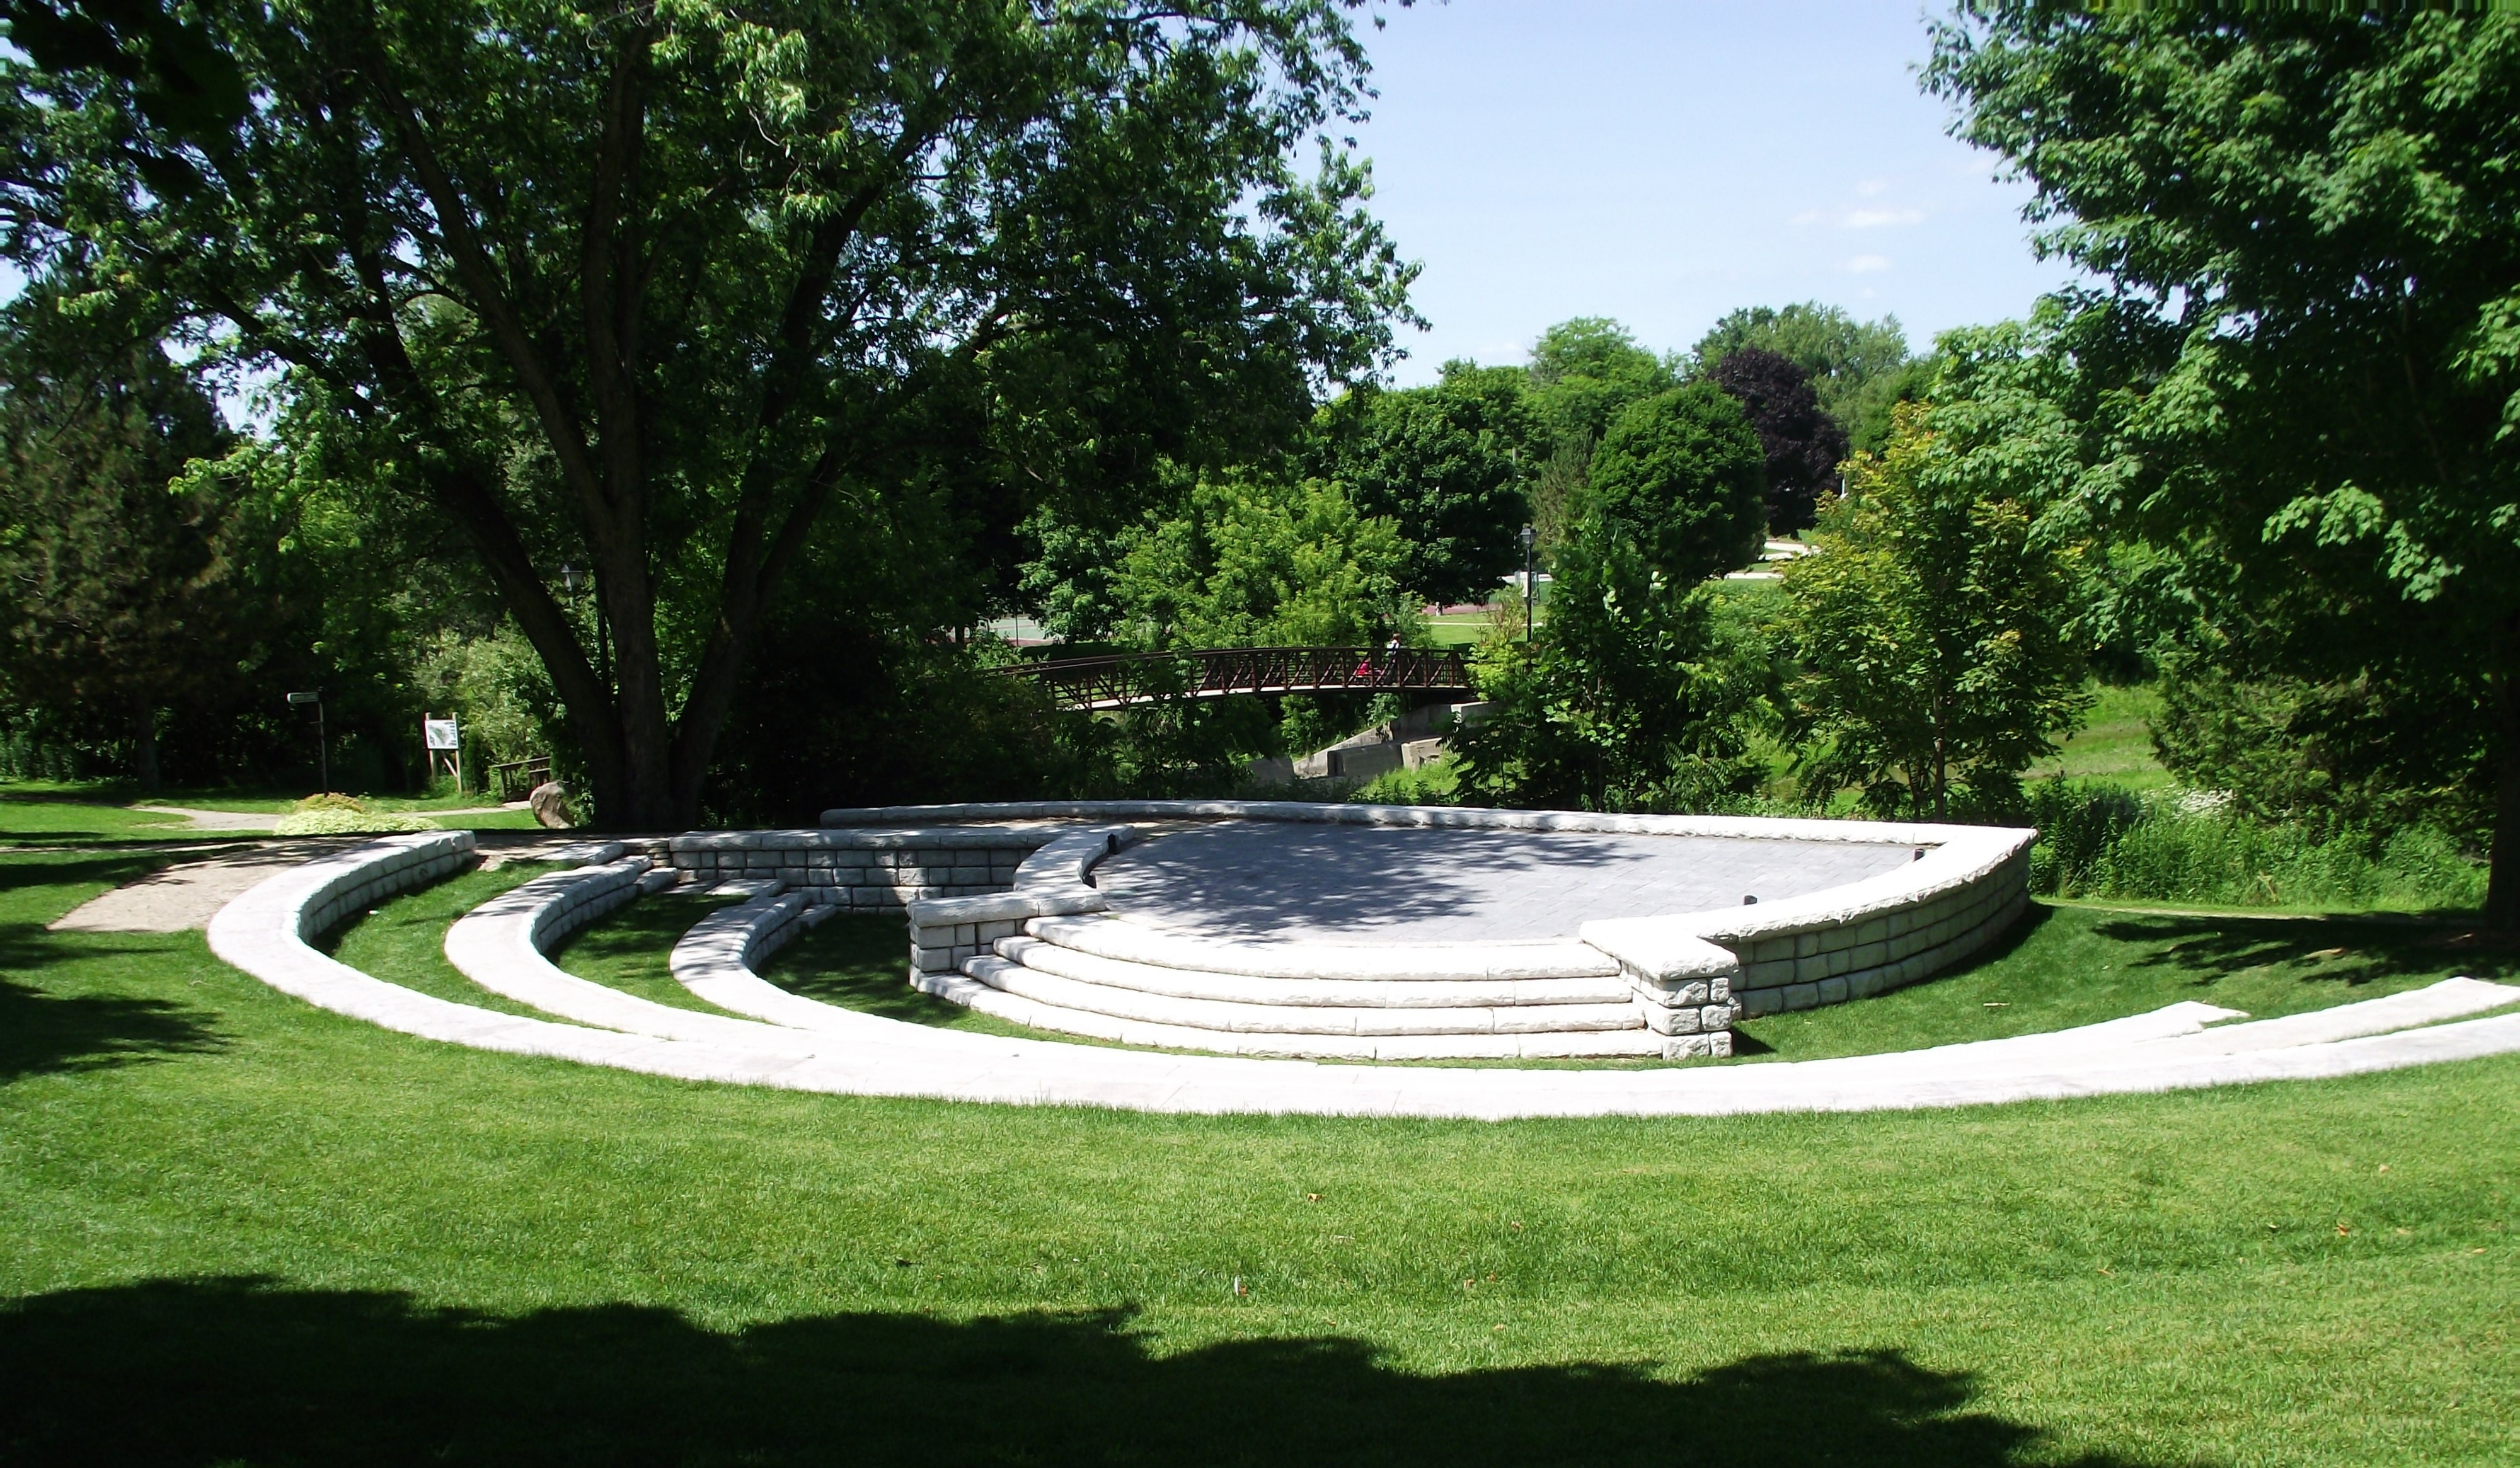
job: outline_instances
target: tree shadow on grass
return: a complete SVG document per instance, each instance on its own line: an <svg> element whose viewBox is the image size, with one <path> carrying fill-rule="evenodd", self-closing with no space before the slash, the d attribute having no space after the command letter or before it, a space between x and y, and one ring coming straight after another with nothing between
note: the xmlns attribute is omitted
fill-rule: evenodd
<svg viewBox="0 0 2520 1468"><path fill-rule="evenodd" d="M2520 977L2520 953L2506 946L2479 942L2476 932L2455 924L2362 916L2250 917L2163 914L2119 916L2094 925L2094 933L2111 940L2150 946L2153 952L2133 961L2146 967L2171 967L2192 975L2200 988L2245 970L2279 966L2297 969L2301 981L2357 988L2375 981L2454 972L2489 980Z"/></svg>
<svg viewBox="0 0 2520 1468"><path fill-rule="evenodd" d="M802 933L760 966L765 979L805 998L887 1019L936 1026L947 1025L971 1013L966 1008L913 988L908 981L908 940L904 917L893 913L840 913Z"/></svg>
<svg viewBox="0 0 2520 1468"><path fill-rule="evenodd" d="M1397 1371L1370 1344L1339 1337L1239 1340L1165 1355L1120 1312L948 1321L911 1313L824 1314L719 1333L668 1310L623 1305L549 1310L513 1317L424 1308L400 1293L293 1290L257 1279L156 1281L35 1296L0 1311L0 1460L16 1463L1116 1464L1474 1465L1499 1463L2008 1465L2046 1446L2042 1429L1970 1408L1976 1383L1883 1351L1749 1357L1683 1380L1658 1380L1626 1363L1497 1367L1431 1376ZM2131 1459L2041 1457L2085 1468L2125 1468Z"/></svg>
<svg viewBox="0 0 2520 1468"><path fill-rule="evenodd" d="M0 864L0 894L25 888L98 883L118 887L169 863L165 855L136 853L73 858L65 858L49 855L23 855Z"/></svg>
<svg viewBox="0 0 2520 1468"><path fill-rule="evenodd" d="M180 1054L209 1052L225 1044L203 1011L158 1000L96 996L56 996L0 973L0 1086L35 1075L73 1073L117 1067Z"/></svg>

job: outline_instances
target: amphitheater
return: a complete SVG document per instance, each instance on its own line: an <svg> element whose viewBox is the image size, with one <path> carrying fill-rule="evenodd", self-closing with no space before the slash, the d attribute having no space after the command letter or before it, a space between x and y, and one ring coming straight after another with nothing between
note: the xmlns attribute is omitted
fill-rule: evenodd
<svg viewBox="0 0 2520 1468"><path fill-rule="evenodd" d="M844 1093L1175 1111L1449 1116L1688 1115L1954 1105L2351 1074L2520 1049L2520 989L2467 979L2272 1021L2193 1002L2060 1032L1845 1059L1751 1064L1730 1060L1737 1019L1864 999L1938 973L2004 936L2026 906L2030 830L1861 822L1740 820L1263 802L1084 802L832 811L816 829L698 832L639 842L587 842L450 926L445 954L473 984L547 1017L527 1017L417 993L346 967L311 945L351 916L472 866L474 837L461 830L389 837L286 869L223 908L208 934L218 956L309 1003L432 1041L693 1080ZM804 928L844 911L901 914L908 984L1046 1037L1014 1038L938 1029L825 1004L770 984L753 965ZM664 1005L564 972L548 956L569 934L629 903L708 896L670 954L671 973L707 1010Z"/></svg>

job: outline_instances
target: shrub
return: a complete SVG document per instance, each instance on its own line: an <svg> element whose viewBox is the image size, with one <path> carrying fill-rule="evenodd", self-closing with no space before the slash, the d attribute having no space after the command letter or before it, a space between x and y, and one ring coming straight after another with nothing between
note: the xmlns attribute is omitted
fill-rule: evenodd
<svg viewBox="0 0 2520 1468"><path fill-rule="evenodd" d="M381 834L436 829L436 823L416 814L377 812L352 796L329 792L310 796L296 802L291 815L283 819L274 833L284 836Z"/></svg>
<svg viewBox="0 0 2520 1468"><path fill-rule="evenodd" d="M2040 782L2025 793L2030 820L2043 833L2032 854L2031 890L2065 897L2191 903L2225 907L2296 906L2471 910L2483 903L2486 869L2438 827L2412 823L2387 833L2344 825L2320 832L2297 823L2271 823L2239 813L2227 800L2175 789L2138 796L2115 786L2052 780Z"/></svg>

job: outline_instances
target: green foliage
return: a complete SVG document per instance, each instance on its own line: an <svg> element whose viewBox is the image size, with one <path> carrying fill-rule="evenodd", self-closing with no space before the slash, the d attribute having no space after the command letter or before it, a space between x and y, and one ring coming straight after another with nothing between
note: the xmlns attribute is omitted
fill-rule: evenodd
<svg viewBox="0 0 2520 1468"><path fill-rule="evenodd" d="M1554 439L1589 449L1631 403L1675 387L1678 379L1670 365L1640 346L1626 329L1606 318L1575 318L1548 329L1533 347L1528 371L1534 407Z"/></svg>
<svg viewBox="0 0 2520 1468"><path fill-rule="evenodd" d="M2007 157L2036 185L2046 248L2104 278L2109 289L2083 299L2083 347L2119 391L2099 405L2119 470L2087 492L2111 533L2172 552L2198 615L2186 645L2241 686L2287 679L2324 704L2359 684L2374 707L2426 713L2422 738L2475 794L2500 800L2493 923L2520 927L2520 437L2507 432L2520 385L2510 335L2520 248L2520 17L2417 7L2394 12L2161 7L2090 12L2024 3L1972 8L1938 29L1928 83L1962 107L1961 135ZM2352 791L2410 761L2401 718L2327 729L2323 754Z"/></svg>
<svg viewBox="0 0 2520 1468"><path fill-rule="evenodd" d="M2154 740L2163 765L2190 787L2227 792L2240 811L2260 822L2294 823L2320 835L2332 827L2382 828L2413 823L2438 824L2480 841L2492 831L2492 816L2470 782L2470 753L2454 742L2433 738L2440 705L2428 690L2369 677L2318 684L2274 674L2249 680L2234 679L2218 661L2182 650L2163 660L2163 708L2154 721Z"/></svg>
<svg viewBox="0 0 2520 1468"><path fill-rule="evenodd" d="M1911 358L1904 331L1894 315L1860 323L1842 308L1811 301L1781 307L1747 307L1726 314L1694 346L1689 355L1701 373L1736 349L1757 348L1775 352L1798 364L1810 378L1822 410L1848 432L1856 449L1876 450L1887 435L1891 405L1916 396L1923 384L1922 362Z"/></svg>
<svg viewBox="0 0 2520 1468"><path fill-rule="evenodd" d="M164 27L106 28L97 44L0 53L5 247L32 275L79 260L228 364L283 371L285 391L362 477L433 506L542 659L568 715L604 820L653 827L690 821L762 622L829 510L907 489L943 500L969 535L946 569L971 623L1019 555L1012 530L1041 504L1130 503L1159 456L1202 464L1282 445L1311 412L1317 384L1362 377L1386 358L1410 275L1364 209L1366 168L1334 146L1307 172L1300 156L1362 104L1366 61L1338 0L1222 0L1154 12L1100 4L596 7L483 0L452 15L439 5L189 7L182 36L231 59L253 106L174 116L163 105ZM591 566L611 646L608 679L548 579L562 559Z"/></svg>
<svg viewBox="0 0 2520 1468"><path fill-rule="evenodd" d="M141 787L157 788L160 719L205 716L229 697L241 672L258 663L288 616L271 584L275 544L286 524L229 475L189 472L193 461L222 457L229 437L206 394L112 303L59 277L45 279L12 304L0 326L0 681L22 721L63 733L132 740Z"/></svg>
<svg viewBox="0 0 2520 1468"><path fill-rule="evenodd" d="M538 656L513 625L503 622L488 636L467 636L454 628L441 629L422 645L415 679L428 692L430 707L455 711L468 745L468 762L472 770L552 753L566 737L564 716Z"/></svg>
<svg viewBox="0 0 2520 1468"><path fill-rule="evenodd" d="M1548 619L1532 643L1514 642L1503 627L1479 649L1474 666L1481 696L1496 706L1485 721L1454 735L1458 790L1473 803L1593 810L1703 811L1732 808L1753 793L1761 769L1747 753L1747 734L1766 685L1763 660L1718 621L1707 588L1675 584L1653 565L1620 521L1588 521L1559 553Z"/></svg>
<svg viewBox="0 0 2520 1468"><path fill-rule="evenodd" d="M2074 624L2077 549L2051 540L2035 528L2026 467L2044 461L2022 454L2021 423L1972 404L1932 415L1914 404L1901 409L1899 429L1882 455L1860 454L1850 467L1848 496L1823 518L1818 552L1787 566L1788 635L1801 669L1791 688L1791 730L1807 746L1803 767L1807 794L1859 786L1874 809L1949 815L1954 785L1966 784L1985 800L2049 749L2048 736L2071 728L2089 701L2083 646Z"/></svg>
<svg viewBox="0 0 2520 1468"><path fill-rule="evenodd" d="M2249 817L2223 799L2175 790L2135 793L2104 783L2043 779L2027 786L2027 820L2043 833L2032 855L2032 890L2064 897L2237 907L2473 911L2485 898L2486 870L2453 839L2432 825L2416 823L2381 828L2334 825L2319 831L2298 823L2270 823Z"/></svg>
<svg viewBox="0 0 2520 1468"><path fill-rule="evenodd" d="M1395 635L1412 644L1423 640L1420 616L1406 582L1414 549L1390 518L1364 514L1337 483L1236 473L1198 479L1185 498L1180 516L1152 525L1132 540L1114 575L1113 597L1137 636L1154 645L1196 647L1251 645L1380 645Z"/></svg>
<svg viewBox="0 0 2520 1468"><path fill-rule="evenodd" d="M1396 391L1357 388L1321 410L1306 460L1313 473L1336 480L1363 514L1391 519L1407 542L1409 555L1401 585L1424 601L1440 603L1483 601L1521 561L1517 532L1532 512L1522 487L1525 460L1536 466L1548 445L1526 398L1527 374L1516 367L1485 369L1455 361L1435 386Z"/></svg>
<svg viewBox="0 0 2520 1468"><path fill-rule="evenodd" d="M1586 512L1618 523L1633 537L1658 575L1683 586L1755 562L1767 532L1763 446L1738 403L1711 381L1694 381L1634 402L1622 409L1591 459Z"/></svg>
<svg viewBox="0 0 2520 1468"><path fill-rule="evenodd" d="M327 791L297 802L295 807L276 827L273 834L284 837L360 834L383 834L436 829L436 822L413 813L376 811L353 797Z"/></svg>

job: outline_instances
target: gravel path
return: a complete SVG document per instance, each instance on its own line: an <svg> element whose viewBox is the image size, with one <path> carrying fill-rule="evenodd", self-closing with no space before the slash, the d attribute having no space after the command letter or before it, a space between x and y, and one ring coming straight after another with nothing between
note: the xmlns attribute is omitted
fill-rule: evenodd
<svg viewBox="0 0 2520 1468"><path fill-rule="evenodd" d="M230 901L281 869L335 852L354 842L338 839L260 843L228 851L207 859L171 866L89 901L48 925L53 931L169 932L205 928L211 916Z"/></svg>
<svg viewBox="0 0 2520 1468"><path fill-rule="evenodd" d="M199 860L177 863L89 901L48 925L53 931L132 932L172 932L206 928L211 916L230 901L281 869L362 844L362 837L326 837L238 844ZM586 839L580 834L559 831L546 833L486 833L478 848L484 870L510 861L533 860Z"/></svg>

